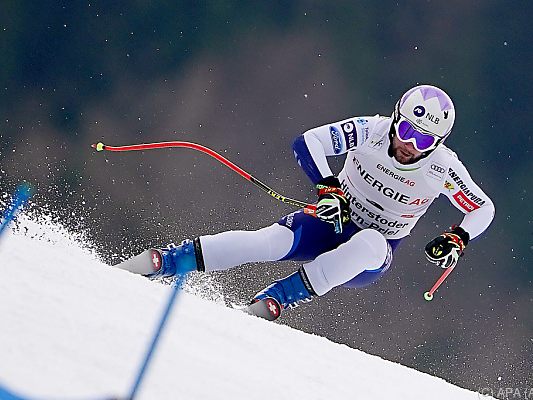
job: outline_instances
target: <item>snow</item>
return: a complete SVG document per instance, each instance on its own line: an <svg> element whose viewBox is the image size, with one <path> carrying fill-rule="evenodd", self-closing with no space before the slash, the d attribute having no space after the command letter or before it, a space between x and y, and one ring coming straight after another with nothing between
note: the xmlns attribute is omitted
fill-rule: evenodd
<svg viewBox="0 0 533 400"><path fill-rule="evenodd" d="M36 222L23 217L17 230L8 232L0 241L0 384L19 394L35 398L101 398L105 396L123 397L128 394L171 289L167 286L106 265L65 231L50 222ZM137 399L296 399L420 399L478 399L483 396L448 383L443 380L330 341L324 338L304 333L279 324L270 323L224 306L221 301L210 301L190 293L180 293L138 395Z"/></svg>

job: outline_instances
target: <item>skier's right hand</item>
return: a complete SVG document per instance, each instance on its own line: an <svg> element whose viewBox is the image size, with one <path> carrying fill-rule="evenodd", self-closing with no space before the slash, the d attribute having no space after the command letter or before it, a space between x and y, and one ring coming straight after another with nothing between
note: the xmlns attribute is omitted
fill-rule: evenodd
<svg viewBox="0 0 533 400"><path fill-rule="evenodd" d="M343 224L350 222L350 209L349 202L341 189L339 180L334 175L323 179L318 183L316 187L318 191L318 199L316 211L316 217L323 221L334 224L335 232L339 234L343 232Z"/></svg>

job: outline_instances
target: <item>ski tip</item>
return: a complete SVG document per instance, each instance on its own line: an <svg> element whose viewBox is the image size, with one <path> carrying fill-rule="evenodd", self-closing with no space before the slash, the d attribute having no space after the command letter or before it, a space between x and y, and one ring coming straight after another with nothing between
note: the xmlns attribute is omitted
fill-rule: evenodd
<svg viewBox="0 0 533 400"><path fill-rule="evenodd" d="M105 145L101 142L97 142L99 143L93 144L90 146L95 149L98 152L103 151L105 149Z"/></svg>
<svg viewBox="0 0 533 400"><path fill-rule="evenodd" d="M273 298L268 297L261 300L256 301L241 309L241 311L253 316L268 320L269 321L273 321L280 317L282 309L281 305Z"/></svg>
<svg viewBox="0 0 533 400"><path fill-rule="evenodd" d="M424 299L427 301L431 301L433 298L433 294L432 294L429 292L425 292L424 295Z"/></svg>

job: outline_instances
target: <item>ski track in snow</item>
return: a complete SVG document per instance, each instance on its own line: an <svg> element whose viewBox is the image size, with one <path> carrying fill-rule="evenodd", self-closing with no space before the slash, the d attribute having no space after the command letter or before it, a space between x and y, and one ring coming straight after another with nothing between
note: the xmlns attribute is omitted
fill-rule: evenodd
<svg viewBox="0 0 533 400"><path fill-rule="evenodd" d="M18 230L8 232L0 241L0 384L19 394L42 399L62 399L101 398L105 396L127 396L170 292L170 287L105 265L58 226L48 222L37 223L23 217ZM224 306L222 295L216 292L209 301L190 293L180 293L138 395L138 399L332 399L433 399L475 400L486 397L450 384L441 379L282 325L270 323ZM203 293L210 282L200 279L196 291Z"/></svg>

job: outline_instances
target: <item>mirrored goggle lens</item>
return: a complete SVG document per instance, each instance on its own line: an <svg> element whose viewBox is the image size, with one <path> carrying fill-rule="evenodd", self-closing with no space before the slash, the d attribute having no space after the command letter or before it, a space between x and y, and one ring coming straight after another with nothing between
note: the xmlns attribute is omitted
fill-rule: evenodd
<svg viewBox="0 0 533 400"><path fill-rule="evenodd" d="M414 144L418 151L424 151L429 149L435 145L436 139L434 136L420 132L413 128L411 124L407 121L404 120L399 123L397 130L397 134L399 138L403 141L408 141L413 138L415 142Z"/></svg>

